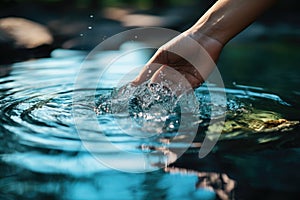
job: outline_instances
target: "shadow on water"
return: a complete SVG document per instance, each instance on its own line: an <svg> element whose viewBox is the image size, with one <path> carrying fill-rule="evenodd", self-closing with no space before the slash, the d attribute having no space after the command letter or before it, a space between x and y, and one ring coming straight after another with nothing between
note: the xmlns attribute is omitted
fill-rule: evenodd
<svg viewBox="0 0 300 200"><path fill-rule="evenodd" d="M119 54L119 51L108 51L98 55L94 60L89 60L89 72L80 90L74 90L74 82L81 64L86 54L80 51L55 50L50 58L18 63L8 67L9 74L0 77L0 123L1 151L0 196L3 199L120 199L157 199L235 199L250 199L259 198L272 199L293 198L299 195L298 188L300 178L297 172L299 168L299 100L299 92L297 86L299 82L299 70L291 66L297 64L296 55L285 55L281 58L287 62L288 66L278 62L262 63L265 67L279 66L273 70L261 71L259 77L251 74L252 79L244 83L244 78L250 74L242 74L251 68L253 60L251 56L244 58L235 55L241 51L246 51L247 46L234 46L226 51L220 61L220 67L225 81L227 96L226 123L208 127L210 103L205 85L196 90L195 94L200 105L195 123L199 126L197 134L192 144L174 164L169 162L177 158L175 150L190 145L179 141L185 136L174 134L176 128L148 138L137 138L127 134L123 134L119 127L111 123L117 117L112 115L107 106L103 111L103 103L109 99L116 80L123 76L120 72L112 72L101 81L107 85L102 88L96 88L89 84L89 79L96 79L98 75L93 72L95 68L107 65L104 58L110 55ZM138 170L138 161L120 157L111 144L129 152L142 153L152 153L149 159L152 172L134 174L115 171L94 157L96 155L106 156L105 158L118 161L122 166ZM209 155L202 159L198 158L199 149L205 135L218 126L224 126L223 132L217 144ZM75 105L84 117L96 116L96 122L101 124L101 129L95 126L75 127L73 116L73 95L79 96ZM130 64L129 60L134 60L134 66L142 66L150 56L149 52L137 52L122 59L115 65L123 67ZM83 144L97 145L96 152L89 152ZM178 143L169 143L173 137L178 137ZM275 78L279 73L288 79ZM269 51L281 51L284 46ZM119 115L120 119L131 117ZM147 125L153 128L155 124L151 123ZM102 140L104 135L110 140ZM241 64L246 65L242 69ZM289 70L284 70L289 66Z"/></svg>

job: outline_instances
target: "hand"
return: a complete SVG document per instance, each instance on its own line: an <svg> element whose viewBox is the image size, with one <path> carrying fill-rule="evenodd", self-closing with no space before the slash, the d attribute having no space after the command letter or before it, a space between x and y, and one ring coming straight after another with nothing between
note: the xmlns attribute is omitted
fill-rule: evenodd
<svg viewBox="0 0 300 200"><path fill-rule="evenodd" d="M150 80L151 83L161 83L166 81L170 81L177 84L180 82L184 82L189 83L190 87L195 88L199 86L203 83L215 66L214 62L216 62L223 47L221 43L214 39L199 33L194 33L191 29L176 37L161 47L148 62L133 82L134 85L138 85L146 81ZM195 66L186 60L197 62L197 66Z"/></svg>
<svg viewBox="0 0 300 200"><path fill-rule="evenodd" d="M250 1L236 0L219 0L189 29L161 47L150 60L138 76L132 83L138 85L150 79L153 82L163 82L167 80L173 81L175 84L185 79L193 89L197 87L208 77L209 73L213 70L214 66L207 62L207 52L214 62L216 62L223 47L227 42L255 20L259 15L275 2L275 0L254 0ZM192 45L190 45L188 38L191 38L197 41L204 49L204 51L199 50L199 48ZM197 67L191 63L187 62L187 57L192 59L199 57L204 60L197 61ZM172 50L181 51L184 56L172 53ZM180 78L179 74L183 75Z"/></svg>

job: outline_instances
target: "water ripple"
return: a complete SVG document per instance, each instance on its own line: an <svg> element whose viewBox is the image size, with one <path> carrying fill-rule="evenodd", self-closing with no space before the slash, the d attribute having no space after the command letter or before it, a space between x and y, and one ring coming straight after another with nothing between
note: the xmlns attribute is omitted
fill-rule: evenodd
<svg viewBox="0 0 300 200"><path fill-rule="evenodd" d="M139 112L130 111L131 115L112 115L110 105L103 105L112 99L113 88L98 88L86 87L79 90L74 90L73 85L82 57L78 55L78 59L66 60L59 57L55 59L45 59L15 64L10 75L0 78L0 117L0 123L1 137L5 137L6 142L1 150L3 161L19 164L34 171L45 172L56 172L76 174L80 171L91 171L104 170L108 168L98 164L88 155L88 151L83 147L82 142L102 146L95 153L111 154L116 152L107 145L112 143L123 150L134 152L155 152L160 151L165 152L183 148L188 144L184 144L184 134L177 134L179 124L174 123L177 119L176 113L170 117L175 107L167 108L167 104L162 104L154 109L165 109L169 118L163 118L163 115L156 115L153 119L163 119L164 124L169 119L169 129L164 129L162 134L154 134L153 137L142 138L132 134L125 134L119 129L124 127L137 134L137 128L128 123L133 117L138 126L150 127L150 131L154 131L156 124L138 119ZM245 87L238 86L227 90L227 118L220 144L223 150L232 148L225 142L234 140L241 141L250 135L253 141L252 146L256 144L278 142L287 134L291 134L291 137L295 137L292 133L297 124L297 119L290 117L289 113L293 112L293 106L275 94L269 93L262 88ZM217 116L211 116L211 100L205 85L195 91L195 95L200 107L196 111L194 121L189 122L200 126L193 146L199 148L204 135L211 130L207 128L209 119ZM103 128L99 129L91 126L76 128L74 120L73 106L77 107L80 114L84 115L87 120L91 120L90 115L96 115L95 109L98 113L96 120ZM83 153L72 158L65 155L54 155L49 151L61 151L65 153ZM80 101L73 102L73 95L80 95ZM149 113L142 113L144 119L151 117ZM155 162L162 164L161 158L154 158ZM175 143L170 143L171 138L179 139ZM194 109L187 102L187 110ZM119 101L119 105L128 103L129 99L125 102ZM218 93L219 88L214 88L213 92ZM90 96L90 90L94 91L94 96ZM78 131L84 132L84 135L78 135ZM93 76L93 70L89 70L91 77ZM83 86L89 86L88 82L84 82ZM102 140L104 135L110 140ZM286 141L280 141L283 147ZM269 131L276 134L265 134ZM114 124L117 119L120 124ZM41 149L49 153L42 153ZM289 139L286 144L291 144ZM89 165L92 168L84 168ZM78 167L68 168L75 165ZM14 142L16 146L11 146ZM124 165L128 164L124 160ZM145 110L144 106L141 111Z"/></svg>

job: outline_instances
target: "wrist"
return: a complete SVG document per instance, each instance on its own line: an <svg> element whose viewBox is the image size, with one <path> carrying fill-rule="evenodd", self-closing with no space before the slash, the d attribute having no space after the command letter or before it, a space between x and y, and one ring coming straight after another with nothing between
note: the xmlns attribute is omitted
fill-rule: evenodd
<svg viewBox="0 0 300 200"><path fill-rule="evenodd" d="M218 61L217 60L224 46L224 44L217 39L212 36L197 30L196 31L193 27L182 33L186 36L190 37L196 41L204 48L214 61Z"/></svg>
<svg viewBox="0 0 300 200"><path fill-rule="evenodd" d="M219 38L217 34L214 34L214 31L209 29L196 27L192 26L194 27L192 27L186 31L185 32L187 35L195 40L199 43L203 45L204 45L207 43L215 43L223 47L226 43L228 41L226 41L221 38Z"/></svg>

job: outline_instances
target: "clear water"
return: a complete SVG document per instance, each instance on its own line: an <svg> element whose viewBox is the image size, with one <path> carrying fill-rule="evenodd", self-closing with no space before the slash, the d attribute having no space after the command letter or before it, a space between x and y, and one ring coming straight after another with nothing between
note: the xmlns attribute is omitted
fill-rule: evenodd
<svg viewBox="0 0 300 200"><path fill-rule="evenodd" d="M198 154L201 143L206 133L210 114L210 99L205 85L195 91L196 99L200 106L193 114L191 124L197 124L199 128L196 136L190 147L175 163L171 163L174 150L189 146L182 141L168 145L169 138L181 136L176 133L178 126L175 107L161 106L159 110L165 109L164 113L160 112L156 115L142 107L132 107L131 115L111 115L111 102L113 89L117 83L113 81L122 77L122 72L114 71L103 77L101 86L95 87L88 81L96 78L95 69L105 64L105 56L120 53L113 51L100 54L91 62L90 74L82 81L82 89L73 90L80 65L85 57L85 53L78 51L57 50L53 52L51 58L28 61L0 67L0 134L1 140L0 155L0 199L211 199L226 197L241 199L263 198L268 199L296 198L299 193L300 177L298 172L300 151L299 125L300 107L299 101L300 92L298 86L300 81L299 70L294 67L287 72L280 67L259 76L267 77L260 80L256 77L245 85L240 75L233 78L234 74L240 73L238 63L245 63L252 59L250 55L237 63L235 52L239 47L232 46L232 51L225 52L220 62L224 71L227 96L226 126L223 133L213 151L205 158L199 159ZM151 159L155 165L151 165L154 171L145 173L127 173L112 169L95 159L95 155L103 155L112 160L117 160L129 170L139 170L138 162L126 157L119 157L113 148L108 145L112 143L128 152L160 152L162 156L151 155ZM97 123L101 125L101 129L91 126L76 128L74 120L73 99L75 94L78 98L75 103L78 112L84 116L95 115ZM121 66L140 65L147 61L149 55L145 52L133 55L134 59L128 56L116 64ZM280 74L280 69L289 79L284 79L284 84L290 88L288 92L284 86L277 87L281 79L277 83L273 82L273 74ZM140 135L133 135L142 129L154 135L145 138ZM288 64L298 64L296 58L289 54L286 58ZM96 152L87 151L86 144L97 145ZM113 122L117 119L122 130L128 130L124 135ZM128 105L129 99L124 99L124 105ZM134 120L135 127L127 119ZM233 63L228 64L226 60L231 59ZM279 123L280 118L288 120ZM107 140L102 140L104 134ZM232 85L233 80L238 82ZM228 71L235 72L231 75ZM248 69L246 64L244 71Z"/></svg>

